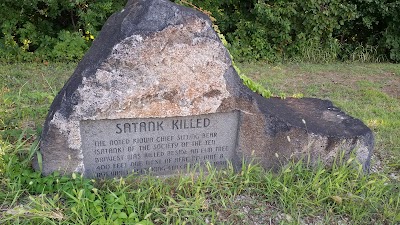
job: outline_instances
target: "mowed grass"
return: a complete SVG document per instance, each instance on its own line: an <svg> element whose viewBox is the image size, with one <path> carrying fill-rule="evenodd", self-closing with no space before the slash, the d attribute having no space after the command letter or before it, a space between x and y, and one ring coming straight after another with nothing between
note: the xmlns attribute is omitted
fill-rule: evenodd
<svg viewBox="0 0 400 225"><path fill-rule="evenodd" d="M252 78L277 95L288 96L301 94L306 97L317 97L331 100L349 114L361 119L375 131L377 162L381 162L376 171L368 175L362 173L360 168L355 168L352 159L344 161L339 158L334 168L325 168L321 165L313 168L301 163L293 163L286 166L279 172L274 174L254 165L243 165L241 171L235 172L232 168L222 171L216 171L210 166L199 173L160 179L149 176L138 177L134 175L126 178L102 181L85 179L76 174L65 176L56 173L45 178L31 169L30 159L37 149L38 135L50 104L54 97L72 73L76 64L26 64L0 65L0 224L279 224L400 224L400 186L398 178L399 170L399 111L399 98L400 66L389 64L334 64L314 65L310 64L288 65L243 64L239 65L243 73Z"/></svg>

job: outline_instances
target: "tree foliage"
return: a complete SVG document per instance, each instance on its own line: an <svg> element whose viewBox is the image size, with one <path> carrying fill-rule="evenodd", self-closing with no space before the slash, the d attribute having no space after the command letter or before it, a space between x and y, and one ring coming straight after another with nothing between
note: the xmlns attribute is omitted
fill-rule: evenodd
<svg viewBox="0 0 400 225"><path fill-rule="evenodd" d="M195 6L211 12L221 32L230 43L228 47L237 60L264 60L268 61L297 60L317 62L339 60L389 60L395 62L400 62L400 7L400 0L278 0L174 0L178 3ZM59 60L79 60L83 55L97 35L106 19L114 12L121 9L128 0L3 0L0 4L0 60L5 61Z"/></svg>
<svg viewBox="0 0 400 225"><path fill-rule="evenodd" d="M114 12L122 8L127 0L18 0L3 0L0 4L0 27L1 31L0 38L0 58L7 61L24 60L77 60L81 58L107 18Z"/></svg>
<svg viewBox="0 0 400 225"><path fill-rule="evenodd" d="M268 0L251 0L247 1L235 0L188 0L181 3L189 2L212 13L220 29L230 44L231 53L241 59L274 61L278 60L295 59L317 61L346 60L362 54L371 53L378 59L388 59L394 61L400 61L400 7L400 1L392 0L353 0L349 1L339 0L280 0L276 1Z"/></svg>

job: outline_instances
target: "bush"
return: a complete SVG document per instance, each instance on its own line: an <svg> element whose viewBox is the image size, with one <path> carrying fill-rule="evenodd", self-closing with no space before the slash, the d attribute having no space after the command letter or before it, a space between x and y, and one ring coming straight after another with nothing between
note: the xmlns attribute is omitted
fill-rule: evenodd
<svg viewBox="0 0 400 225"><path fill-rule="evenodd" d="M244 60L256 60L279 61L289 59L317 62L323 62L335 60L352 60L357 53L360 57L368 54L368 60L377 61L381 59L389 59L396 62L400 62L400 32L398 28L400 24L400 2L391 0L376 1L370 0L354 0L350 1L336 0L327 1L323 0L298 0L288 1L254 0L250 1L230 0L217 1L213 0L182 0L181 3L189 2L211 12L221 31L227 38L231 52L236 58ZM366 51L360 53L360 49Z"/></svg>
<svg viewBox="0 0 400 225"><path fill-rule="evenodd" d="M0 4L1 8L0 13L0 27L1 31L0 38L0 59L7 62L18 61L47 60L77 60L81 58L101 28L106 19L114 12L122 8L127 0L22 0L18 1L12 0L3 0Z"/></svg>
<svg viewBox="0 0 400 225"><path fill-rule="evenodd" d="M53 51L51 53L52 57L60 60L67 61L72 61L81 59L86 51L88 47L87 42L84 38L80 37L82 36L79 32L75 32L71 33L72 32L62 30L59 34L59 38L58 36L59 41L55 44Z"/></svg>
<svg viewBox="0 0 400 225"><path fill-rule="evenodd" d="M191 6L195 5L211 12L220 30L229 43L228 47L234 57L240 60L262 60L271 61L298 60L314 62L327 62L335 60L379 61L383 60L400 61L400 0L352 0L348 1L340 0L295 0L291 1L253 0L246 1L238 0L175 0L175 2ZM121 9L127 0L3 0L0 4L0 61L10 62L14 61L69 60L75 61L80 59L86 51L108 17L114 12Z"/></svg>

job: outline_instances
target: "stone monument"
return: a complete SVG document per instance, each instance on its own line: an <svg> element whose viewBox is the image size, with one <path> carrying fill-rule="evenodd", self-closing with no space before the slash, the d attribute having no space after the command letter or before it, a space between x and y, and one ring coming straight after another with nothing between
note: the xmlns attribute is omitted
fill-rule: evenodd
<svg viewBox="0 0 400 225"><path fill-rule="evenodd" d="M192 9L180 6L165 0L130 0L123 10L111 16L85 56L52 104L45 122L40 144L40 152L42 156L42 165L38 165L37 160L33 161L34 167L46 175L54 171L83 173L85 177L100 178L125 176L133 172L143 174L168 175L186 171L190 168L208 163L218 168L225 168L230 161L235 167L240 168L242 161L254 161L269 169L278 168L293 159L297 160L307 157L313 162L320 160L328 164L342 152L347 157L353 152L364 168L368 168L373 146L373 133L360 121L346 115L328 101L308 98L300 99L263 98L243 85L232 64L229 54L212 28L212 24L207 16Z"/></svg>

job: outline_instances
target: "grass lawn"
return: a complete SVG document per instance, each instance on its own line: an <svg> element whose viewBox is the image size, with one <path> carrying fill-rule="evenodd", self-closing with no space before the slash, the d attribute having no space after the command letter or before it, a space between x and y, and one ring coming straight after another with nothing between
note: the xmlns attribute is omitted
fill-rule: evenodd
<svg viewBox="0 0 400 225"><path fill-rule="evenodd" d="M50 104L57 93L74 70L76 64L28 64L0 65L0 224L208 224L400 224L400 65L390 64L358 64L354 63L269 65L261 63L243 63L238 65L242 72L276 95L314 97L328 99L349 114L362 120L374 131L376 142L372 174L366 175L353 167L350 161L339 161L337 166L327 169L322 166L311 168L301 163L291 163L275 174L264 171L256 165L244 165L240 173L235 173L231 168L224 171L216 171L209 166L204 173L162 179L131 176L124 179L97 181L82 178L77 174L65 176L56 173L45 178L30 169L30 159L37 149L38 135Z"/></svg>

